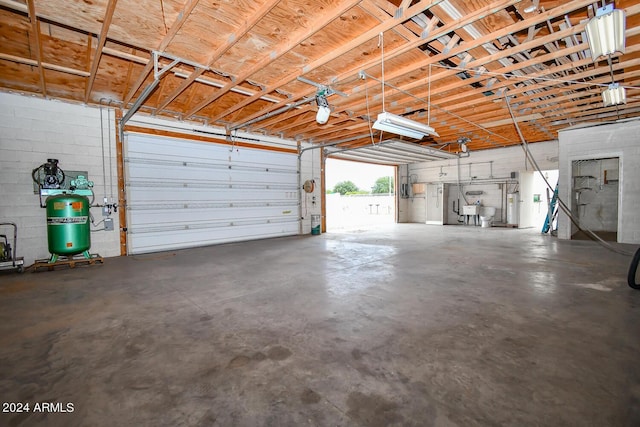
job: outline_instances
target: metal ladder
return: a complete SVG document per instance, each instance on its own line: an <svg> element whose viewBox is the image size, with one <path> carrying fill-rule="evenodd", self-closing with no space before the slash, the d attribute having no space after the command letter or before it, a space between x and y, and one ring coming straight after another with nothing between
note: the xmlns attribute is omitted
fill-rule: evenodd
<svg viewBox="0 0 640 427"><path fill-rule="evenodd" d="M557 209L558 189L558 185L557 183L554 191L553 195L549 204L549 208L544 224L542 228L542 234L548 233L551 229L553 222L557 215ZM547 193L548 196L548 190Z"/></svg>

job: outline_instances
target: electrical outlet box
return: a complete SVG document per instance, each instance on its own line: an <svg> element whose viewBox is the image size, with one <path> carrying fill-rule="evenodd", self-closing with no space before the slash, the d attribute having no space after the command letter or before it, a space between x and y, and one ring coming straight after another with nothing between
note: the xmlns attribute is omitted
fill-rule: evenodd
<svg viewBox="0 0 640 427"><path fill-rule="evenodd" d="M105 218L104 221L104 230L107 231L112 231L114 230L114 226L113 219L111 218Z"/></svg>
<svg viewBox="0 0 640 427"><path fill-rule="evenodd" d="M103 206L102 209L102 216L108 216L109 214L109 208L107 206Z"/></svg>

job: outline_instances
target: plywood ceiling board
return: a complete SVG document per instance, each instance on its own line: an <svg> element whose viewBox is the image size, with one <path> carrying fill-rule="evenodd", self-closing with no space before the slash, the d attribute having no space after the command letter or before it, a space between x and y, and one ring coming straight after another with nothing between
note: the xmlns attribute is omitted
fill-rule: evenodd
<svg viewBox="0 0 640 427"><path fill-rule="evenodd" d="M86 53L87 49L86 44L71 43L60 39L41 34L41 38L43 57L43 62L46 62L80 70L86 69L87 62L86 59Z"/></svg>
<svg viewBox="0 0 640 427"><path fill-rule="evenodd" d="M183 112L187 111L192 104L199 102L219 90L219 89L196 81L190 85L188 89L181 93L171 104L171 109Z"/></svg>
<svg viewBox="0 0 640 427"><path fill-rule="evenodd" d="M0 9L0 53L8 54L26 58L32 58L32 54L29 42L29 33L31 30L31 24L27 16Z"/></svg>
<svg viewBox="0 0 640 427"><path fill-rule="evenodd" d="M168 0L149 1L129 0L118 0L118 6L114 13L112 24L109 29L109 38L124 42L131 41L136 45L151 49L155 49L169 30L176 17L181 6L174 1Z"/></svg>
<svg viewBox="0 0 640 427"><path fill-rule="evenodd" d="M124 93L128 82L127 79L127 75L129 64L125 61L105 55L101 60L102 65L99 69L94 84L94 91L102 94L109 93L111 99L115 101L121 99L121 94Z"/></svg>
<svg viewBox="0 0 640 427"><path fill-rule="evenodd" d="M186 59L205 65L209 62L211 53L228 41L237 25L241 25L245 16L237 13L235 18L238 22L231 24L226 22L219 16L214 17L207 12L206 2L201 1L184 25L169 45L167 50ZM217 66L214 62L213 67Z"/></svg>
<svg viewBox="0 0 640 427"><path fill-rule="evenodd" d="M35 5L38 17L42 19L60 23L69 28L74 28L94 34L98 34L102 25L102 20L109 0L70 1L36 0Z"/></svg>
<svg viewBox="0 0 640 427"><path fill-rule="evenodd" d="M76 100L81 100L84 94L84 84L86 80L86 77L72 75L68 73L59 72L53 70L45 69L44 71L47 84L47 90L48 96ZM111 96L112 98L115 94L113 92Z"/></svg>
<svg viewBox="0 0 640 427"><path fill-rule="evenodd" d="M199 114L211 117L216 117L220 116L221 120L226 122L224 114L229 109L245 99L247 95L244 95L232 92L228 92L217 99L215 103L210 104L201 110ZM255 101L255 104L264 106L269 103L266 101ZM259 109L258 105L254 107L249 106L248 109L252 108Z"/></svg>
<svg viewBox="0 0 640 427"><path fill-rule="evenodd" d="M13 90L37 93L40 85L39 80L39 74L36 66L31 66L11 61L0 61L0 82L3 88Z"/></svg>

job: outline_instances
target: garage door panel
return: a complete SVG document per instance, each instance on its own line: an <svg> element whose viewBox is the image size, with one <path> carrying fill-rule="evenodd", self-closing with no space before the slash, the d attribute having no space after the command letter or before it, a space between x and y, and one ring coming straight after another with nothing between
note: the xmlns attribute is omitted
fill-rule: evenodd
<svg viewBox="0 0 640 427"><path fill-rule="evenodd" d="M240 220L249 219L277 221L281 219L297 220L295 213L296 205L282 206L265 207L260 210L259 215L256 215L256 209L252 207L222 208L199 209L195 208L189 209L153 209L153 207L143 214L135 215L130 226L138 226L142 228L146 227L155 229L159 229L163 227L170 229L176 224L181 224L185 225L218 221L226 221L226 223L238 223Z"/></svg>
<svg viewBox="0 0 640 427"><path fill-rule="evenodd" d="M292 184L292 178L298 179L296 169L288 169L268 167L248 166L239 166L233 163L225 164L221 163L195 164L187 162L171 161L153 163L131 160L129 164L131 171L129 178L131 184L145 181L156 180L158 176L158 169L162 170L163 180L169 181L202 183L211 182L266 183L283 183Z"/></svg>
<svg viewBox="0 0 640 427"><path fill-rule="evenodd" d="M299 216L297 158L295 154L236 146L232 152L227 145L136 134L127 134L125 162L127 170L126 184L128 223L128 253L139 253L192 247L220 243L298 234Z"/></svg>
<svg viewBox="0 0 640 427"><path fill-rule="evenodd" d="M129 195L132 202L128 203L130 208L136 208L142 204L152 202L160 203L179 202L185 204L196 203L204 201L209 201L219 203L224 203L245 202L249 200L255 202L262 202L264 206L268 203L297 203L295 189L292 188L287 191L276 189L259 189L231 188L226 187L222 188L203 189L201 188L192 188L187 191L183 188L159 187L149 187L142 189L138 187L130 187ZM251 196L249 199L247 195Z"/></svg>
<svg viewBox="0 0 640 427"><path fill-rule="evenodd" d="M275 237L271 231L268 231L258 225L253 225L249 226L238 226L232 229L225 227L217 229L206 230L200 229L170 232L163 233L164 239L159 243L157 238L149 234L139 233L131 235L131 244L138 248L136 253L146 253L159 251L180 249L217 244ZM284 224L278 234L282 236L296 234L297 230L297 224Z"/></svg>

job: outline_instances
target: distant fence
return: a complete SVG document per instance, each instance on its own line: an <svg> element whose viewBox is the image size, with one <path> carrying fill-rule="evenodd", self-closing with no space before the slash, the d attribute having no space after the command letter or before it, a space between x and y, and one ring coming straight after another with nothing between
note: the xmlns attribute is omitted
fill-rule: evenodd
<svg viewBox="0 0 640 427"><path fill-rule="evenodd" d="M395 216L395 196L387 194L341 195L338 193L326 195L327 229L333 229L356 228L358 227L386 223L393 223Z"/></svg>

